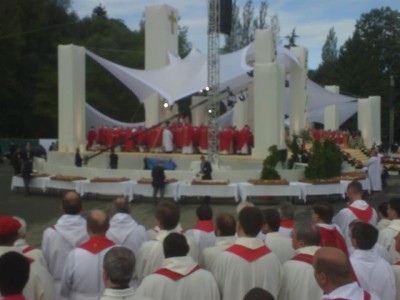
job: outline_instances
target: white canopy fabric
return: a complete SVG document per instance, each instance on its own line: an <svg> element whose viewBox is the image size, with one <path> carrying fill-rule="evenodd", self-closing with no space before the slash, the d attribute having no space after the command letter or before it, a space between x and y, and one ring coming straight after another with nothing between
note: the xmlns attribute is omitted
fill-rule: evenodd
<svg viewBox="0 0 400 300"><path fill-rule="evenodd" d="M339 111L338 116L339 114L339 125L341 125L345 122L351 117L358 112L358 105L357 101L351 101L353 102L348 102L340 104L337 105ZM310 111L309 110L308 119L309 123L315 122L318 123L324 124L324 108L321 108Z"/></svg>

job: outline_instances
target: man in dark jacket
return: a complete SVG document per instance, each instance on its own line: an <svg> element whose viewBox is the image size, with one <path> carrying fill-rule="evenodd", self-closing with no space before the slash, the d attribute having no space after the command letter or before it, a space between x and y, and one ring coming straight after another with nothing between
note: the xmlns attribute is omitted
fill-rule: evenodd
<svg viewBox="0 0 400 300"><path fill-rule="evenodd" d="M203 180L210 180L212 179L211 175L212 171L212 167L210 162L206 160L204 156L201 156L201 160L200 171Z"/></svg>
<svg viewBox="0 0 400 300"><path fill-rule="evenodd" d="M31 178L31 174L33 170L33 157L32 152L30 148L30 144L28 143L27 142L24 149L21 153L20 158L21 156L22 176L24 183L25 192L25 196L29 196L30 194L30 190L29 183Z"/></svg>
<svg viewBox="0 0 400 300"><path fill-rule="evenodd" d="M164 197L165 181L165 176L163 164L161 161L158 165L153 168L152 172L152 176L153 196L154 203L156 206L157 202L157 195L159 191L161 199L161 201Z"/></svg>

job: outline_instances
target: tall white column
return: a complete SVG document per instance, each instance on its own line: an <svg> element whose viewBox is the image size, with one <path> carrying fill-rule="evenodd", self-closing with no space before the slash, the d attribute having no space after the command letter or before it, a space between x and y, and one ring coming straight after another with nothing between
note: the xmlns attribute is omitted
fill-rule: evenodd
<svg viewBox="0 0 400 300"><path fill-rule="evenodd" d="M176 56L178 52L178 28L177 24L178 18L178 14L176 9L168 5L158 5L154 6L147 6L145 12L145 70L154 70L166 66L168 63L168 52ZM145 123L147 127L157 124L165 113L163 111L163 104L158 94L154 94L145 100Z"/></svg>
<svg viewBox="0 0 400 300"><path fill-rule="evenodd" d="M271 30L256 30L255 49L254 84L254 125L255 145L252 153L254 157L265 157L268 153L268 148L273 145L280 147L281 139L280 135L282 131L284 119L283 111L284 99L284 67L276 61L276 51L273 39L273 35Z"/></svg>
<svg viewBox="0 0 400 300"><path fill-rule="evenodd" d="M208 123L208 107L206 103L197 107L192 110L192 125L194 126L207 125ZM206 98L202 96L193 96L191 100L192 100L192 106L197 104L205 100Z"/></svg>
<svg viewBox="0 0 400 300"><path fill-rule="evenodd" d="M86 100L85 77L85 48L72 45L59 45L58 48L58 135L59 151L74 152L76 148L85 149L86 141L86 121L85 106Z"/></svg>
<svg viewBox="0 0 400 300"><path fill-rule="evenodd" d="M379 96L371 96L370 95L369 100L371 102L372 120L371 124L372 122L373 131L372 129L373 135L373 142L377 142L378 143L382 141L381 138L381 97Z"/></svg>
<svg viewBox="0 0 400 300"><path fill-rule="evenodd" d="M293 47L290 49L299 59L300 65L294 62L291 63L290 84L290 114L291 134L299 135L302 130L307 128L307 82L308 56L308 52L306 48L300 47Z"/></svg>
<svg viewBox="0 0 400 300"><path fill-rule="evenodd" d="M233 109L233 125L237 127L236 128L240 129L244 127L246 125L248 125L248 107L250 100L249 102L248 95L247 97L244 101L240 101L237 96L237 101Z"/></svg>
<svg viewBox="0 0 400 300"><path fill-rule="evenodd" d="M333 105L325 107L324 112L324 129L327 130L337 130L339 127L339 113L338 106L336 105ZM340 87L338 86L325 86L325 89L331 92L338 94L340 93Z"/></svg>

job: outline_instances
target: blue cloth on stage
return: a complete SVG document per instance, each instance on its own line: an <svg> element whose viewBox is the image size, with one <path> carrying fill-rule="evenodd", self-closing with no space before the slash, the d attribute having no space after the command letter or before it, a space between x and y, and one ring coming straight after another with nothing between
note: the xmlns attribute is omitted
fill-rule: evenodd
<svg viewBox="0 0 400 300"><path fill-rule="evenodd" d="M177 166L175 162L170 159L168 160L164 159L152 158L144 158L144 169L149 170L151 170L161 162L162 162L165 170L175 170Z"/></svg>

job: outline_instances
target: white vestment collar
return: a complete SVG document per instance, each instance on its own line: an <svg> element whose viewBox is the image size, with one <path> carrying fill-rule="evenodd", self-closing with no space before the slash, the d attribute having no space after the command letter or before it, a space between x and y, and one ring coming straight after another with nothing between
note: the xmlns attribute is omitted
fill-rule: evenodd
<svg viewBox="0 0 400 300"><path fill-rule="evenodd" d="M176 273L178 273L182 275L186 275L192 271L197 265L197 263L193 261L192 257L187 256L183 256L185 257L173 257L164 259L163 262L162 267L172 271Z"/></svg>
<svg viewBox="0 0 400 300"><path fill-rule="evenodd" d="M239 237L235 242L235 244L240 245L253 250L256 249L260 248L261 246L265 246L264 242L257 238L249 237Z"/></svg>

